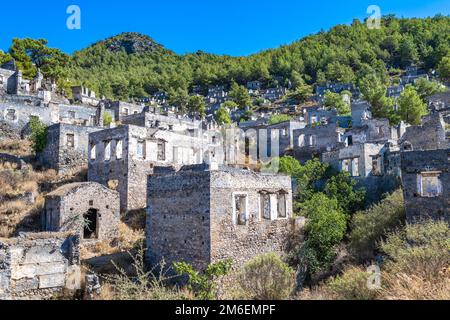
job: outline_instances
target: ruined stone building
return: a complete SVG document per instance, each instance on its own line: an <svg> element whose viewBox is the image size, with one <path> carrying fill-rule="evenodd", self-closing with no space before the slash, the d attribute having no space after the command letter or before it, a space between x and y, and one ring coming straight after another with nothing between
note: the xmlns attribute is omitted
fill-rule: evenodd
<svg viewBox="0 0 450 320"><path fill-rule="evenodd" d="M439 112L450 109L450 92L448 89L447 91L440 93L438 93L427 98L428 105L428 109L432 112Z"/></svg>
<svg viewBox="0 0 450 320"><path fill-rule="evenodd" d="M67 184L46 195L45 200L45 209L41 216L42 229L45 231L60 232L71 232L78 235L82 241L111 240L118 237L118 228L120 220L120 212L119 193L95 182L84 182Z"/></svg>
<svg viewBox="0 0 450 320"><path fill-rule="evenodd" d="M406 209L406 214L408 222L414 222L425 218L442 219L450 222L450 145L448 128L450 123L447 113L435 113L425 117L421 120L423 125L408 127L402 141L401 150L401 160L402 180Z"/></svg>
<svg viewBox="0 0 450 320"><path fill-rule="evenodd" d="M348 145L360 143L385 142L389 141L393 141L398 142L405 132L407 126L402 122L397 126L390 126L388 119L362 119L359 126L354 126L345 133L342 138L346 143Z"/></svg>
<svg viewBox="0 0 450 320"><path fill-rule="evenodd" d="M80 280L81 276L80 267L79 237L68 233L32 233L24 234L16 238L4 239L0 239L0 300L41 299L49 299L53 297L64 289L76 290L80 288Z"/></svg>
<svg viewBox="0 0 450 320"><path fill-rule="evenodd" d="M55 169L58 173L63 174L68 172L72 169L78 169L81 167L87 167L89 156L89 133L95 132L103 129L99 127L87 127L61 123L57 123L48 127L47 140L47 144L45 148L39 156L39 161L43 167Z"/></svg>
<svg viewBox="0 0 450 320"><path fill-rule="evenodd" d="M315 158L320 158L323 152L335 150L344 146L343 137L345 129L341 128L335 123L322 125L308 126L302 129L297 129L293 131L294 145L294 154L295 158L302 162Z"/></svg>
<svg viewBox="0 0 450 320"><path fill-rule="evenodd" d="M164 259L169 267L174 262L185 261L200 269L204 269L208 264L230 258L237 269L252 257L268 252L282 252L288 244L289 234L296 225L293 218L291 181L290 176L258 173L248 170L236 169L223 167L219 169L205 165L185 166L178 171L162 170L149 177L147 191L147 214L146 241L148 248L146 255L148 263L155 264Z"/></svg>
<svg viewBox="0 0 450 320"><path fill-rule="evenodd" d="M98 182L107 186L112 184L117 186L117 190L120 195L121 211L145 208L146 202L145 188L148 175L152 173L155 166L160 165L174 165L197 164L205 162L210 163L215 156L215 142L208 136L201 135L197 132L177 132L133 125L124 125L91 133L89 137L89 153L88 180Z"/></svg>

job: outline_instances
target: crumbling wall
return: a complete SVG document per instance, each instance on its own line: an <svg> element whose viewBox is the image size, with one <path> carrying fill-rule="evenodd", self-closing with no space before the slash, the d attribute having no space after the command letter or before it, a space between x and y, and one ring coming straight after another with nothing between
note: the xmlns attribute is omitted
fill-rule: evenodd
<svg viewBox="0 0 450 320"><path fill-rule="evenodd" d="M79 289L80 283L80 272L79 241L78 237L65 233L41 233L39 234L25 234L17 238L7 239L0 239L0 299L49 299L65 288L73 290Z"/></svg>
<svg viewBox="0 0 450 320"><path fill-rule="evenodd" d="M442 149L438 150L416 151L402 152L401 155L402 180L406 210L407 221L412 222L426 218L438 220L443 219L450 222L450 165L449 161L450 153L450 149ZM436 196L422 196L418 180L421 173L435 173L439 178L441 186L441 194Z"/></svg>

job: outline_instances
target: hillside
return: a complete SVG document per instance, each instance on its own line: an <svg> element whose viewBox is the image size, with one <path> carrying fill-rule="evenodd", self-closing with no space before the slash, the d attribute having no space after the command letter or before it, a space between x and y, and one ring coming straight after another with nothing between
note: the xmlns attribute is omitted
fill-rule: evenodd
<svg viewBox="0 0 450 320"><path fill-rule="evenodd" d="M135 33L126 33L99 42L74 54L68 68L71 82L85 84L100 94L110 97L122 98L146 96L158 90L170 91L177 88L191 89L193 85L229 84L232 79L242 84L251 80L261 80L268 86L289 81L295 84L303 80L310 84L322 83L328 80L342 82L357 81L367 74L375 72L386 81L388 74L399 74L403 68L411 64L417 64L428 70L434 69L439 62L450 50L450 17L440 16L423 19L400 19L387 15L382 22L382 28L378 30L369 30L363 22L355 19L351 25L339 25L326 32L321 32L304 38L289 45L265 51L246 57L232 57L198 52L179 56L146 36Z"/></svg>

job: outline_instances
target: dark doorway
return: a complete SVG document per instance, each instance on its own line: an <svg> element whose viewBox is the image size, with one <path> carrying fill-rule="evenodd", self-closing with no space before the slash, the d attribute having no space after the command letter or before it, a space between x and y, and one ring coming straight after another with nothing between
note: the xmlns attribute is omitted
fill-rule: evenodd
<svg viewBox="0 0 450 320"><path fill-rule="evenodd" d="M86 239L96 239L97 237L97 221L98 211L95 209L89 209L87 213L85 215L84 213L83 230L83 238Z"/></svg>

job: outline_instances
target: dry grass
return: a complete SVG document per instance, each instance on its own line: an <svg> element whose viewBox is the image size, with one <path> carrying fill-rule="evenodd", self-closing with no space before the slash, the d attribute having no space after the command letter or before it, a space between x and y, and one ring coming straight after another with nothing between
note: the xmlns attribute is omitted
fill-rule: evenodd
<svg viewBox="0 0 450 320"><path fill-rule="evenodd" d="M31 156L33 153L31 146L31 142L28 140L21 140L5 138L5 139L0 140L0 153L6 153L17 156L23 157L27 156Z"/></svg>

